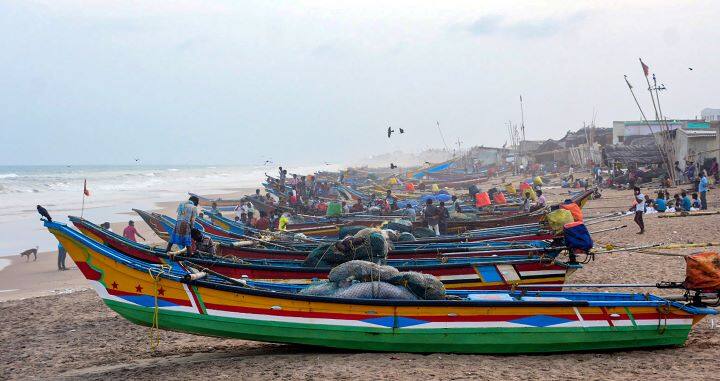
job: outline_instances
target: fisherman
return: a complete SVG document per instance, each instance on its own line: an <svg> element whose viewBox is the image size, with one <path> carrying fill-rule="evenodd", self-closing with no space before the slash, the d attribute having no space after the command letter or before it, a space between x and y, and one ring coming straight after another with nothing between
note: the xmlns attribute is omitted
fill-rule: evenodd
<svg viewBox="0 0 720 381"><path fill-rule="evenodd" d="M449 217L449 210L445 207L445 203L441 200L438 208L439 222L439 230L441 234L446 234L447 232L447 226Z"/></svg>
<svg viewBox="0 0 720 381"><path fill-rule="evenodd" d="M475 198L476 194L480 193L480 191L476 184L472 184L468 189L471 199L471 200L475 200Z"/></svg>
<svg viewBox="0 0 720 381"><path fill-rule="evenodd" d="M134 225L134 222L135 221L131 220L128 222L128 226L125 227L123 231L123 236L129 240L134 241L132 242L137 242L135 235L136 237L136 235L142 239L144 241L146 240L137 230Z"/></svg>
<svg viewBox="0 0 720 381"><path fill-rule="evenodd" d="M529 212L531 209L531 198L530 193L529 191L524 193L523 204L523 211L525 212Z"/></svg>
<svg viewBox="0 0 720 381"><path fill-rule="evenodd" d="M403 219L407 220L411 222L415 222L417 217L415 209L408 203L403 211Z"/></svg>
<svg viewBox="0 0 720 381"><path fill-rule="evenodd" d="M706 196L707 194L709 181L708 180L706 171L702 171L702 177L698 185L698 191L700 195L700 210L707 210L707 200ZM713 166L717 166L717 162L714 162Z"/></svg>
<svg viewBox="0 0 720 381"><path fill-rule="evenodd" d="M643 218L643 214L645 211L645 196L641 192L640 188L636 186L634 189L635 205L629 209L632 211L634 210L635 214L634 221L639 226L640 230L637 234L644 234L645 229Z"/></svg>
<svg viewBox="0 0 720 381"><path fill-rule="evenodd" d="M63 244L58 243L58 270L60 271L67 270L66 266L65 265L65 260L67 252L63 246L61 245Z"/></svg>
<svg viewBox="0 0 720 381"><path fill-rule="evenodd" d="M691 203L692 210L697 210L701 209L701 203L699 199L698 198L698 194L697 192L693 192L691 196L692 198L692 205Z"/></svg>
<svg viewBox="0 0 720 381"><path fill-rule="evenodd" d="M289 213L285 211L280 217L278 221L278 230L281 231L285 231L287 230L287 226L289 222Z"/></svg>
<svg viewBox="0 0 720 381"><path fill-rule="evenodd" d="M546 203L546 199L544 195L543 194L542 190L537 190L536 193L538 197L537 200L537 205L538 209L545 207Z"/></svg>
<svg viewBox="0 0 720 381"><path fill-rule="evenodd" d="M211 204L211 208L210 213L213 214L221 214L220 210L219 210L216 202L214 200Z"/></svg>
<svg viewBox="0 0 720 381"><path fill-rule="evenodd" d="M660 191L659 193L658 191L658 196L655 200L655 209L659 212L665 212L667 209L667 204L665 199L664 192Z"/></svg>
<svg viewBox="0 0 720 381"><path fill-rule="evenodd" d="M673 204L675 209L679 211L681 209L682 201L679 194L677 194L677 193L673 195Z"/></svg>
<svg viewBox="0 0 720 381"><path fill-rule="evenodd" d="M194 244L194 248L193 252L200 252L205 253L211 255L216 255L216 250L215 245L211 238L205 235L198 229L192 227L191 232L191 237ZM187 255L192 255L191 253Z"/></svg>
<svg viewBox="0 0 720 381"><path fill-rule="evenodd" d="M437 207L433 205L433 201L432 198L427 198L426 205L424 211L424 219L425 223L429 229L434 231L436 236L440 236L439 225L439 211Z"/></svg>
<svg viewBox="0 0 720 381"><path fill-rule="evenodd" d="M262 201L263 199L262 195L261 197L261 193L260 189L256 189L253 197L257 200Z"/></svg>
<svg viewBox="0 0 720 381"><path fill-rule="evenodd" d="M388 189L386 192L386 197L385 199L389 205L391 211L392 210L396 210L398 209L397 204L397 199L396 197L392 195L392 190Z"/></svg>
<svg viewBox="0 0 720 381"><path fill-rule="evenodd" d="M572 165L569 168L568 174L568 178L570 182L573 182L574 180L574 169Z"/></svg>
<svg viewBox="0 0 720 381"><path fill-rule="evenodd" d="M681 169L679 165L679 161L675 161L674 166L675 176L676 180L676 184L680 185L683 181L683 177L684 173L682 169Z"/></svg>
<svg viewBox="0 0 720 381"><path fill-rule="evenodd" d="M358 199L356 203L352 206L350 210L352 213L356 213L363 212L365 208L364 208L363 204L362 199Z"/></svg>
<svg viewBox="0 0 720 381"><path fill-rule="evenodd" d="M682 201L681 206L683 211L689 212L691 209L692 205L691 201L686 192L684 189L681 193L681 197Z"/></svg>
<svg viewBox="0 0 720 381"><path fill-rule="evenodd" d="M460 202L457 197L458 196L453 195L451 198L455 212L460 213L462 212L462 208L461 207Z"/></svg>
<svg viewBox="0 0 720 381"><path fill-rule="evenodd" d="M187 202L178 205L176 223L167 245L166 251L170 251L174 243L175 244L182 248L187 246L188 255L192 255L192 246L191 229L194 225L196 219L198 215L197 208L199 201L198 197L193 195L189 198Z"/></svg>
<svg viewBox="0 0 720 381"><path fill-rule="evenodd" d="M349 214L350 212L350 206L346 204L348 203L346 201L342 201L341 204L342 213L345 214Z"/></svg>
<svg viewBox="0 0 720 381"><path fill-rule="evenodd" d="M255 214L255 210L252 204L253 203L248 202L246 205L246 209L247 219L249 223L252 223Z"/></svg>
<svg viewBox="0 0 720 381"><path fill-rule="evenodd" d="M269 227L271 223L267 216L266 212L261 210L259 213L260 217L255 221L254 228L258 229L259 230L267 230Z"/></svg>
<svg viewBox="0 0 720 381"><path fill-rule="evenodd" d="M112 232L111 226L109 222L104 222L99 226L102 228L108 231Z"/></svg>

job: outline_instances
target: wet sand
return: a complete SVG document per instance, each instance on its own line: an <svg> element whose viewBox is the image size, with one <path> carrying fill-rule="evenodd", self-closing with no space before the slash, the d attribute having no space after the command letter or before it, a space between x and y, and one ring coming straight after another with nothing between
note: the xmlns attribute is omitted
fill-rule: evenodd
<svg viewBox="0 0 720 381"><path fill-rule="evenodd" d="M83 279L75 268L61 273L53 269L55 255L43 252L36 263L14 263L0 273L0 289L17 288L24 290L17 294L0 295L0 300L27 298L0 302L0 317L4 325L0 333L0 378L15 379L193 379L444 379L448 380L507 379L535 380L540 379L629 379L715 379L716 359L720 353L720 319L707 318L695 327L686 346L681 348L600 353L580 353L527 356L427 355L388 353L361 353L293 345L282 345L202 337L163 331L158 349L150 350L148 328L134 325L117 316L90 290L31 298L22 285L38 282L57 290L83 288ZM598 254L595 260L570 276L567 283L653 283L659 281L682 281L684 277L684 260L680 257L621 252L609 254ZM609 243L621 246L665 242L704 242L720 240L720 215L660 219L655 215L646 215L647 234L638 236L631 216L591 226L590 231L627 224L628 228L594 235L597 246ZM601 199L592 201L587 205L586 215L628 210L632 192L605 190ZM548 188L546 193L556 199L565 197L566 190ZM708 195L712 205L717 205L719 191L714 190ZM697 252L716 249L687 249L679 252ZM661 290L660 294L678 294L670 290ZM138 222L142 234L147 227Z"/></svg>

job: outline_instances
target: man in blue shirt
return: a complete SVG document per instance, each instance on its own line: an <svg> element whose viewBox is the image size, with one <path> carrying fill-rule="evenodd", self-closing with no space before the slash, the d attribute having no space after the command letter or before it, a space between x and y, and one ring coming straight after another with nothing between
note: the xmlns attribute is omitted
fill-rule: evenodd
<svg viewBox="0 0 720 381"><path fill-rule="evenodd" d="M691 209L691 201L686 192L682 190L681 195L682 199L681 206L683 211L689 212Z"/></svg>
<svg viewBox="0 0 720 381"><path fill-rule="evenodd" d="M700 195L701 210L707 210L707 204L706 195L708 188L708 181L706 171L702 171L702 177L700 180L698 187L698 191Z"/></svg>
<svg viewBox="0 0 720 381"><path fill-rule="evenodd" d="M667 208L667 204L665 199L664 196L664 191L663 193L662 191L658 193L658 197L655 201L655 209L659 212L665 212Z"/></svg>

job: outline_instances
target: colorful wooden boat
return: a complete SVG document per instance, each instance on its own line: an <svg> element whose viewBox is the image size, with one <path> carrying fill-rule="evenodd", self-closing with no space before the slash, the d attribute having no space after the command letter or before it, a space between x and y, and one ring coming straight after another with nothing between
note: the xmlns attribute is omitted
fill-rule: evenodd
<svg viewBox="0 0 720 381"><path fill-rule="evenodd" d="M707 315L718 313L714 309L688 306L646 294L579 293L562 292L481 292L465 291L452 293L461 300L401 300L343 299L328 297L298 295L292 291L298 288L268 284L238 285L212 277L193 281L184 278L188 273L177 265L163 266L140 261L111 249L60 223L45 221L45 226L56 237L108 307L133 323L163 329L202 335L270 342L313 345L365 351L483 353L539 353L679 346L684 344L692 327Z"/></svg>
<svg viewBox="0 0 720 381"><path fill-rule="evenodd" d="M489 255L473 257L444 257L440 259L401 259L387 260L389 264L403 271L415 271L435 275L450 289L507 289L519 285L525 285L531 288L533 284L554 285L563 285L565 276L581 266L553 261L554 255L549 253L547 257L508 254L502 255ZM218 257L186 257L185 259L226 276L238 279L245 278L294 284L306 284L318 279L326 279L331 268L327 267L311 267L303 266L301 261L270 259L245 260L240 262L228 260ZM93 239L134 258L159 263L167 256L164 251L131 241L88 222L71 216L71 219L78 229ZM554 289L558 287L544 287L539 289Z"/></svg>

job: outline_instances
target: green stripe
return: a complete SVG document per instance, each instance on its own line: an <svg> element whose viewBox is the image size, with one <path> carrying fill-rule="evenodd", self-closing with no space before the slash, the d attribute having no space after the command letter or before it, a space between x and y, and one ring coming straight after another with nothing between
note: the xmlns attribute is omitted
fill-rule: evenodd
<svg viewBox="0 0 720 381"><path fill-rule="evenodd" d="M197 287L193 285L194 286L191 286L193 294L196 296L199 303L199 307L201 308L203 314L207 314L207 310L206 308L203 300L202 297L198 291Z"/></svg>
<svg viewBox="0 0 720 381"><path fill-rule="evenodd" d="M482 353L537 353L619 349L683 345L691 329L691 325L671 325L661 336L655 326L616 327L472 328L456 328L438 329L408 328L396 329L380 327L353 327L289 322L267 321L205 315L160 309L160 328L202 335L269 342L301 344L371 351ZM125 318L137 324L150 326L154 309L111 300L105 300L106 304Z"/></svg>
<svg viewBox="0 0 720 381"><path fill-rule="evenodd" d="M628 307L624 307L625 310L632 323L634 327L636 327L638 326L632 313Z"/></svg>

